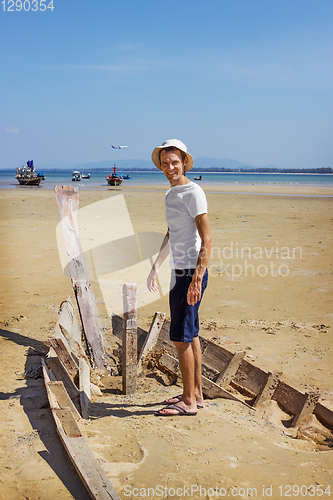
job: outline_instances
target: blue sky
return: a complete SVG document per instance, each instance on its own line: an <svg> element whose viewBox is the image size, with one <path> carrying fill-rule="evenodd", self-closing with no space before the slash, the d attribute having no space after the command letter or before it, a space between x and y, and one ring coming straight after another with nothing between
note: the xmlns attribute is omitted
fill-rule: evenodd
<svg viewBox="0 0 333 500"><path fill-rule="evenodd" d="M93 1L53 0L54 11L4 11L0 3L0 168L14 168L33 158L36 166L79 164L83 162L124 159L149 159L153 148L171 137L183 140L194 157L230 158L258 166L273 164L282 167L333 167L333 67L332 60L333 38L333 0L327 0L139 0L97 0ZM127 149L119 151L111 150L111 144L128 145Z"/></svg>

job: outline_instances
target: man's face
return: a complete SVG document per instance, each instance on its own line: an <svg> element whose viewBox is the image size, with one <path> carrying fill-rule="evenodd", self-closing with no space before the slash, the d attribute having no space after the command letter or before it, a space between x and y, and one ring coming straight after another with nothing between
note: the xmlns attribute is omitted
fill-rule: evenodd
<svg viewBox="0 0 333 500"><path fill-rule="evenodd" d="M176 150L170 151L162 150L160 156L160 161L162 170L164 174L167 178L172 186L183 183L184 177L184 167L187 162L187 156L183 164L180 151Z"/></svg>

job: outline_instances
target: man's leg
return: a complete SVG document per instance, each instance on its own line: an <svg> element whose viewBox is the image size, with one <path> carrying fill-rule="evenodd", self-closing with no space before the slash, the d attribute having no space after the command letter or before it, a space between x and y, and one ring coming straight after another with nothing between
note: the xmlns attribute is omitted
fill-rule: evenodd
<svg viewBox="0 0 333 500"><path fill-rule="evenodd" d="M195 362L194 355L191 343L179 342L174 342L178 355L179 365L182 376L183 386L183 394L182 401L188 406L192 409L196 409L195 388Z"/></svg>
<svg viewBox="0 0 333 500"><path fill-rule="evenodd" d="M175 405L180 407L189 412L196 412L197 408L195 392L195 359L191 343L181 342L174 342L178 355L179 365L182 376L183 386L183 395L181 400L176 402ZM160 414L178 414L177 410L166 407L158 412Z"/></svg>
<svg viewBox="0 0 333 500"><path fill-rule="evenodd" d="M192 344L191 343L194 359L194 377L195 395L196 401L199 406L203 406L202 380L202 354L201 345L199 337L194 337Z"/></svg>

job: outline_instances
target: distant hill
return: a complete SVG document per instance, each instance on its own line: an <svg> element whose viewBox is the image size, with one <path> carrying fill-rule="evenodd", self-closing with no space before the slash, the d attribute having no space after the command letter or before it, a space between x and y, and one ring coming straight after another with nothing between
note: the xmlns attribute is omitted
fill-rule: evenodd
<svg viewBox="0 0 333 500"><path fill-rule="evenodd" d="M235 172L284 173L319 173L328 174L333 173L333 168L313 168L309 169L303 168L283 168L272 165L268 165L263 167L257 167L250 164L227 158L211 158L199 157L194 159L194 163L193 172L207 171L208 172ZM151 160L125 159L120 159L116 160L106 160L98 162L89 162L78 164L41 164L35 167L40 171L45 170L80 170L87 173L94 170L100 170L108 172L112 170L113 166L116 165L118 170L123 172L135 170L154 171L155 167Z"/></svg>
<svg viewBox="0 0 333 500"><path fill-rule="evenodd" d="M119 170L133 170L140 169L151 170L155 168L151 160L123 160L125 159L116 161L108 160L97 162L93 162L83 163L75 167L80 170L88 170L99 169L97 170L111 169L115 163ZM219 169L223 169L233 171L243 169L252 169L257 167L235 160L226 158L222 159L216 158L208 158L200 157L194 159L194 170Z"/></svg>
<svg viewBox="0 0 333 500"><path fill-rule="evenodd" d="M115 164L119 170L128 170L143 169L147 169L151 170L155 168L151 160L128 160L121 159L117 160L106 160L99 162L93 162L83 163L76 166L76 169L85 171L90 170L108 170L112 169Z"/></svg>
<svg viewBox="0 0 333 500"><path fill-rule="evenodd" d="M227 158L222 159L216 158L211 158L199 157L194 160L194 165L196 169L222 168L230 170L238 170L241 168L245 169L248 168L256 168L248 164L231 159Z"/></svg>

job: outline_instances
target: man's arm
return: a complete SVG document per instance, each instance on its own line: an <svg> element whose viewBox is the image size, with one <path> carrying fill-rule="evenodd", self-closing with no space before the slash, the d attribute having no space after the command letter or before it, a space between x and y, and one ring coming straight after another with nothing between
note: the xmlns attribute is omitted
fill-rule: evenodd
<svg viewBox="0 0 333 500"><path fill-rule="evenodd" d="M209 222L208 213L198 215L195 219L196 224L201 240L201 246L198 257L196 268L191 282L188 289L187 298L188 304L195 305L200 299L201 295L202 279L208 264L211 252L212 246L212 240Z"/></svg>
<svg viewBox="0 0 333 500"><path fill-rule="evenodd" d="M168 256L170 251L169 242L169 230L165 236L162 243L159 253L153 265L150 273L147 279L147 286L150 291L158 291L158 286L156 280L158 273L160 267L164 261Z"/></svg>

